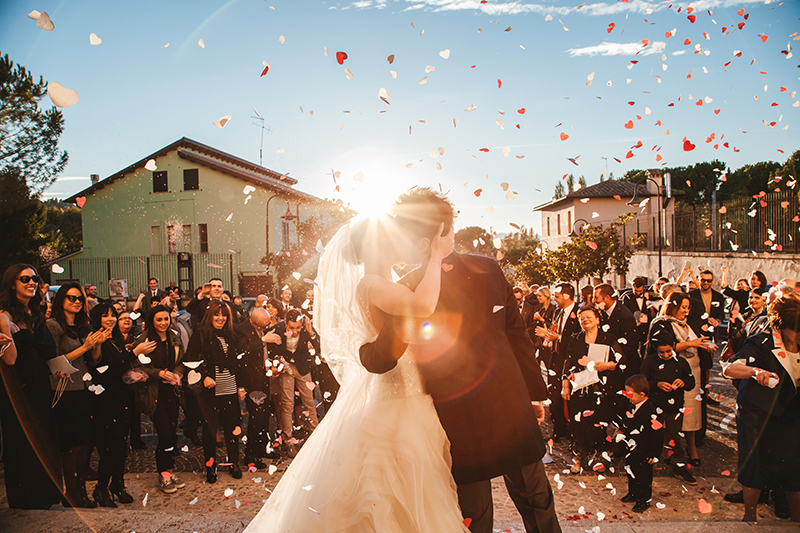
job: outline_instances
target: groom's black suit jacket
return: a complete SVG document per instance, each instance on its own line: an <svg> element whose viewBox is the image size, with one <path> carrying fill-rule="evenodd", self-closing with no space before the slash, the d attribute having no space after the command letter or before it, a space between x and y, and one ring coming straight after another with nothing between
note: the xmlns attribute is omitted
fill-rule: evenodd
<svg viewBox="0 0 800 533"><path fill-rule="evenodd" d="M410 344L427 392L432 396L439 418L451 443L452 471L457 484L467 484L512 472L542 459L545 449L531 401L544 401L548 396L531 341L511 287L494 259L480 256L453 253L444 260L440 296L435 312L429 318L409 320L398 317L387 321L375 341L360 347L361 362L369 372L382 373L392 369ZM401 283L415 289L424 274L421 268L402 279Z"/></svg>

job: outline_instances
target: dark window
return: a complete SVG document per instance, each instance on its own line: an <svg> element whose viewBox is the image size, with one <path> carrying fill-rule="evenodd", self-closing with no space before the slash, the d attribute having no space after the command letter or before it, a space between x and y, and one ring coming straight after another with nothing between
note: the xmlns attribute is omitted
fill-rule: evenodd
<svg viewBox="0 0 800 533"><path fill-rule="evenodd" d="M199 169L184 169L183 173L184 181L184 191L190 191L199 190Z"/></svg>
<svg viewBox="0 0 800 533"><path fill-rule="evenodd" d="M198 224L199 232L200 253L208 253L208 235L207 224Z"/></svg>
<svg viewBox="0 0 800 533"><path fill-rule="evenodd" d="M159 171L153 173L153 192L156 193L164 192L168 192L168 176L167 171Z"/></svg>
<svg viewBox="0 0 800 533"><path fill-rule="evenodd" d="M290 247L290 223L284 220L282 223L282 249L287 251Z"/></svg>

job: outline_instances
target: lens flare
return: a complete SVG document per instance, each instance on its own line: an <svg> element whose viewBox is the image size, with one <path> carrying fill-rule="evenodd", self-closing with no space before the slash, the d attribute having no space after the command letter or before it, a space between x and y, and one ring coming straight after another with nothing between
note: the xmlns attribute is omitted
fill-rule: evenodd
<svg viewBox="0 0 800 533"><path fill-rule="evenodd" d="M426 322L422 324L420 329L421 335L426 341L432 339L434 331L434 325L430 322Z"/></svg>

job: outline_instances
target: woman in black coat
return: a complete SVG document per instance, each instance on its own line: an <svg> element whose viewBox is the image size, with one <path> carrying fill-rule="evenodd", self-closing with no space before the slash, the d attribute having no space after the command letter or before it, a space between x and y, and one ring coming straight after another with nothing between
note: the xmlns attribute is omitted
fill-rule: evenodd
<svg viewBox="0 0 800 533"><path fill-rule="evenodd" d="M145 377L144 383L137 383L136 403L139 411L151 417L158 439L156 453L156 463L159 489L166 494L171 494L186 486L174 473L174 454L177 443L176 433L180 403L181 381L185 370L183 365L184 351L179 334L170 328L170 312L163 305L156 305L146 314L146 330L137 338L132 349L137 359L136 368L130 373Z"/></svg>
<svg viewBox="0 0 800 533"><path fill-rule="evenodd" d="M94 346L92 355L96 365L89 370L94 393L92 422L94 442L99 452L98 481L92 496L101 507L117 507L112 496L116 497L122 503L130 503L134 500L125 490L124 475L127 450L126 436L128 428L127 398L128 390L123 381L123 376L134 364L133 354L126 348L125 340L118 326L118 316L114 307L106 302L101 302L93 308L90 315L93 331L101 331L109 333L108 339Z"/></svg>
<svg viewBox="0 0 800 533"><path fill-rule="evenodd" d="M755 522L757 518L756 508L762 490L774 489L785 491L793 522L800 522L800 395L798 391L800 384L800 296L788 290L769 306L768 314L771 328L747 339L744 345L729 364L724 364L723 375L738 381L737 415L739 466L738 480L743 486L745 509L743 521Z"/></svg>
<svg viewBox="0 0 800 533"><path fill-rule="evenodd" d="M217 478L216 439L217 430L221 422L224 430L224 438L232 477L238 479L243 477L239 466L239 437L242 433L240 403L244 398L244 390L237 386L236 374L239 368L232 327L233 319L229 305L212 300L206 311L200 326L190 340L187 350L185 365L190 368L187 378L190 385L197 384L197 395L203 418L203 444L207 470L207 483L215 483Z"/></svg>
<svg viewBox="0 0 800 533"><path fill-rule="evenodd" d="M98 505L87 496L85 485L91 450L93 393L88 390L89 383L82 378L94 364L91 353L97 343L106 340L105 332L91 332L86 304L86 297L81 285L76 282L62 284L54 299L50 317L46 323L56 345L58 355L66 358L77 371L70 376L60 372L50 378L57 426L62 457L67 504L74 507L94 508Z"/></svg>
<svg viewBox="0 0 800 533"><path fill-rule="evenodd" d="M568 340L563 375L562 397L567 401L570 430L573 438L574 448L578 456L578 462L574 463L571 472L578 474L584 466L598 472L605 472L608 455L602 459L602 452L610 450L612 445L606 440L607 429L614 421L614 400L618 390L624 390L626 360L618 343L599 328L600 315L596 308L586 305L579 312L579 318L582 330ZM606 361L598 362L590 362L588 355L591 344L609 347ZM587 375L578 373L595 370L599 381L584 387L580 387L580 377Z"/></svg>
<svg viewBox="0 0 800 533"><path fill-rule="evenodd" d="M0 359L0 423L2 433L4 476L9 508L28 509L47 509L61 500L62 487L62 469L55 418L51 404L52 398L47 361L56 357L56 346L45 323L39 288L41 281L33 266L18 263L5 270L0 288L0 332L13 338L13 343L4 343L4 352Z"/></svg>

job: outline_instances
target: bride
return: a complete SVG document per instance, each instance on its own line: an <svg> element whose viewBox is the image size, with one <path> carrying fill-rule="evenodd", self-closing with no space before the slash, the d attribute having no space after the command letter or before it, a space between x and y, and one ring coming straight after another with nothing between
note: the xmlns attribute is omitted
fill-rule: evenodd
<svg viewBox="0 0 800 533"><path fill-rule="evenodd" d="M322 352L342 388L326 416L289 467L262 509L244 532L249 533L372 532L389 533L466 532L457 502L456 487L450 471L449 443L439 421L431 398L424 392L412 357L406 352L393 370L384 374L369 374L359 361L359 346L375 339L387 315L426 317L433 313L440 293L441 260L453 250L453 233L435 239L423 279L415 292L391 281L391 266L398 262L394 246L402 237L390 216L365 219L339 229L321 257L316 284L314 325L320 334Z"/></svg>

